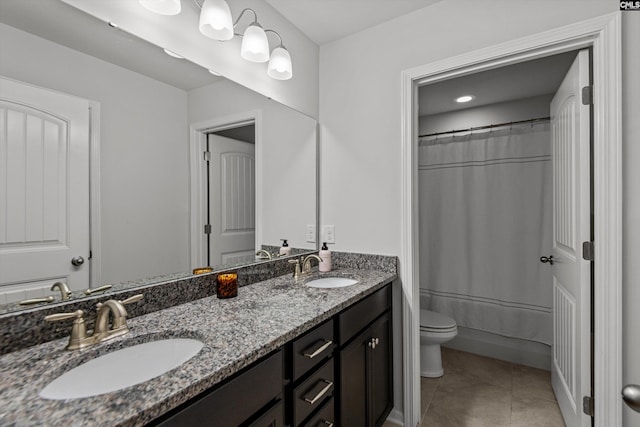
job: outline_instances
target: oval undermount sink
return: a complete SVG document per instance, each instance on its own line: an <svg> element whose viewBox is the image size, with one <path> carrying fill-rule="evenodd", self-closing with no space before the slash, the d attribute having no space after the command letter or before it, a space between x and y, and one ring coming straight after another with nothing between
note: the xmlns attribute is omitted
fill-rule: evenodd
<svg viewBox="0 0 640 427"><path fill-rule="evenodd" d="M90 397L123 389L149 380L165 373L177 367L186 362L194 356L203 348L204 344L198 340L182 338L174 338L149 342L121 349L88 361L61 375L45 386L39 394L41 398L56 400L72 399Z"/></svg>
<svg viewBox="0 0 640 427"><path fill-rule="evenodd" d="M327 277L313 280L306 283L306 286L318 288L339 288L349 286L358 283L358 281L353 279L342 277Z"/></svg>

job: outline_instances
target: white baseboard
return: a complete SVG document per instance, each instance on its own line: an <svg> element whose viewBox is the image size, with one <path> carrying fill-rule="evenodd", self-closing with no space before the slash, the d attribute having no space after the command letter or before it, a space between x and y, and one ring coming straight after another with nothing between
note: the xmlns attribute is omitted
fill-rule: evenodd
<svg viewBox="0 0 640 427"><path fill-rule="evenodd" d="M405 427L404 426L404 415L402 411L396 408L393 408L388 417L387 420L397 425Z"/></svg>
<svg viewBox="0 0 640 427"><path fill-rule="evenodd" d="M546 370L550 370L551 366L551 348L547 345L530 341L507 337L483 331L476 330L458 326L458 336L443 346L445 347L489 357L514 363Z"/></svg>

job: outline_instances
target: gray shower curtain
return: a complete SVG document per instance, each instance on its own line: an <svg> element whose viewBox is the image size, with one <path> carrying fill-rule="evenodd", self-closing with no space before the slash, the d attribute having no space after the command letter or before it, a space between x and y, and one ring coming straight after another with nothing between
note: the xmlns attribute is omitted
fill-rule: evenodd
<svg viewBox="0 0 640 427"><path fill-rule="evenodd" d="M552 230L552 180L550 135L548 122L490 131L484 133L419 141L420 236L420 275L422 299L428 302L427 308L453 317L459 325L511 337L552 344L552 277L548 266L540 263L539 257L550 253Z"/></svg>

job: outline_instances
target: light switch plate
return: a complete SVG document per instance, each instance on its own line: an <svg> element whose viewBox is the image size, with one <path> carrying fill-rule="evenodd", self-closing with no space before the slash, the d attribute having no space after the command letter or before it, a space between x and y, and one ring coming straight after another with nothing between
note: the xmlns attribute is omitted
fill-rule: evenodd
<svg viewBox="0 0 640 427"><path fill-rule="evenodd" d="M325 225L324 228L324 238L323 242L330 243L335 243L335 226L333 225Z"/></svg>
<svg viewBox="0 0 640 427"><path fill-rule="evenodd" d="M306 234L306 241L310 243L315 243L316 241L316 226L314 225L307 225Z"/></svg>

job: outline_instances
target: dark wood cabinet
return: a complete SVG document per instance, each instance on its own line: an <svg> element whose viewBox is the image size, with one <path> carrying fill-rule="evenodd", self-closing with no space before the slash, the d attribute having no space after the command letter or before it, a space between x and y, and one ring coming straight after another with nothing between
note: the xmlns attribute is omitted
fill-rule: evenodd
<svg viewBox="0 0 640 427"><path fill-rule="evenodd" d="M339 322L352 321L351 325L339 328L360 331L355 337L344 336L345 345L339 350L339 412L340 426L379 426L383 424L393 406L391 300L390 285L343 312L339 318ZM363 319L367 320L375 318L370 324L364 324ZM354 317L354 312L361 315ZM353 314L348 312L354 310Z"/></svg>
<svg viewBox="0 0 640 427"><path fill-rule="evenodd" d="M284 425L282 420L283 360L283 350L279 350L252 365L247 369L229 379L222 384L194 398L150 424L155 426L170 427L255 425L257 427L279 427ZM263 414L268 414L267 419L263 418ZM281 415L278 418L278 409Z"/></svg>
<svg viewBox="0 0 640 427"><path fill-rule="evenodd" d="M347 427L381 426L391 410L393 402L392 359L391 283L382 288L302 335L292 340L279 349L220 384L194 398L148 425L171 427L182 426L225 426L270 427L299 426L326 427L336 425Z"/></svg>

